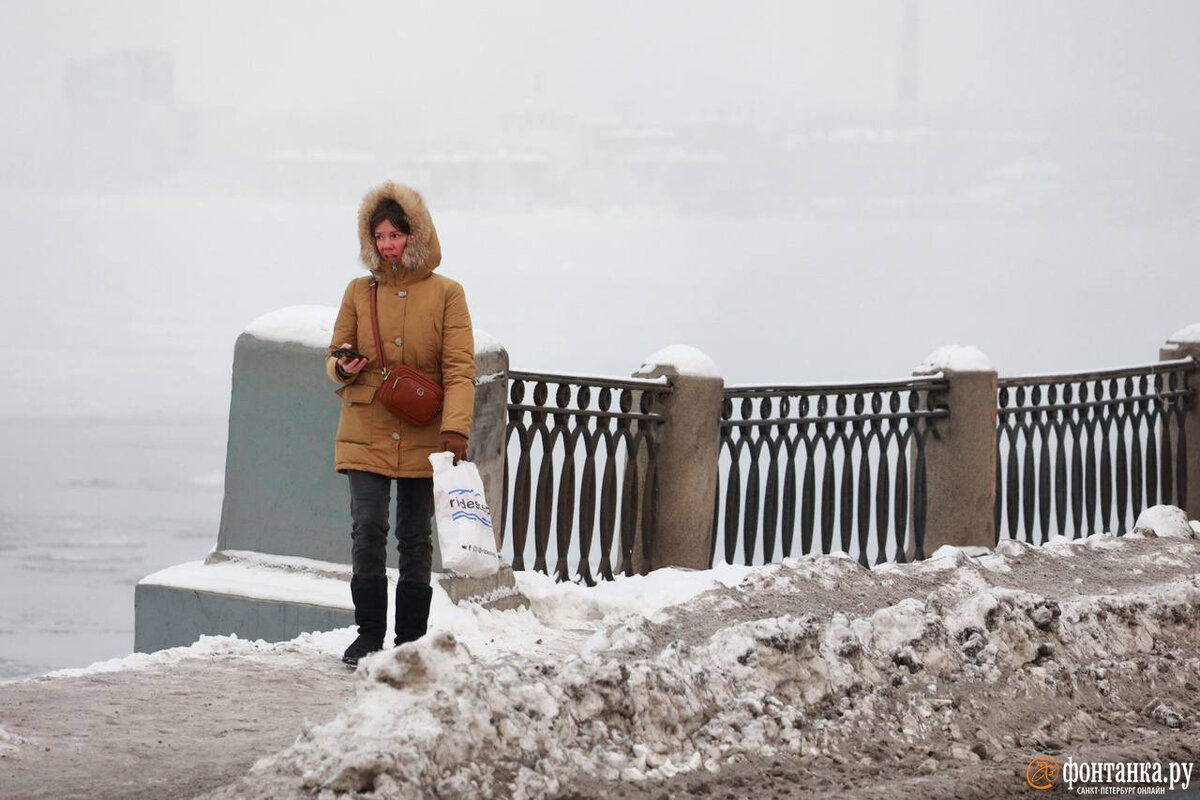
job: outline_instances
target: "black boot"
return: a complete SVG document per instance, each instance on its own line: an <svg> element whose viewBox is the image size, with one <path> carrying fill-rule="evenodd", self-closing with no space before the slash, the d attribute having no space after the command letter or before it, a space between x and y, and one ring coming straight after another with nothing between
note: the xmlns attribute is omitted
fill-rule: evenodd
<svg viewBox="0 0 1200 800"><path fill-rule="evenodd" d="M431 585L404 581L397 584L396 599L396 608L395 641L396 646L419 639L426 633L432 593Z"/></svg>
<svg viewBox="0 0 1200 800"><path fill-rule="evenodd" d="M342 661L352 666L356 665L361 658L382 649L386 632L387 592L387 577L362 578L354 575L351 580L351 591L355 609L355 620L358 626L358 638L346 649Z"/></svg>

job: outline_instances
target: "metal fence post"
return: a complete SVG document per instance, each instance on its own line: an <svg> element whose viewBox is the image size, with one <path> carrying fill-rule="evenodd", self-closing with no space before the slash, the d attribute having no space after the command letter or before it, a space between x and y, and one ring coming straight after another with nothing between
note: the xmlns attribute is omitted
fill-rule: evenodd
<svg viewBox="0 0 1200 800"><path fill-rule="evenodd" d="M911 505L915 513L924 513L923 556L930 555L943 545L993 547L995 542L995 511L997 442L997 373L983 354L973 348L941 348L915 370L914 375L925 376L941 372L948 383L948 390L937 398L938 404L950 408L950 417L938 424L935 434L927 438L924 445L924 504L915 496ZM914 481L914 491L921 491L921 481Z"/></svg>
<svg viewBox="0 0 1200 800"><path fill-rule="evenodd" d="M1186 445L1186 457L1180 460L1186 469L1186 475L1181 483L1186 492L1186 497L1179 505L1183 506L1190 519L1200 519L1200 372L1193 371L1189 376L1188 386L1192 393L1183 415L1182 427ZM1200 363L1200 324L1194 324L1177 332L1168 338L1166 343L1160 350L1160 360L1172 360L1193 357Z"/></svg>
<svg viewBox="0 0 1200 800"><path fill-rule="evenodd" d="M656 531L634 547L634 568L639 572L670 566L707 570L711 553L712 520L718 471L721 411L724 400L724 381L709 358L696 349L676 344L648 357L634 377L652 379L667 375L674 389L665 400L667 419L656 434L656 489L649 499L655 504Z"/></svg>

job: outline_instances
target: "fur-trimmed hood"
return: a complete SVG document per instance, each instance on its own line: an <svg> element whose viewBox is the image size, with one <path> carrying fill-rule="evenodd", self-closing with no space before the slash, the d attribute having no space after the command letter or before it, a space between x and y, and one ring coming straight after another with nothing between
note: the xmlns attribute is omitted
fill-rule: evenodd
<svg viewBox="0 0 1200 800"><path fill-rule="evenodd" d="M409 187L389 181L368 192L364 197L359 211L358 224L361 260L368 270L386 284L397 280L409 281L427 277L441 262L441 250L436 230L429 212L421 195ZM370 228L370 218L381 202L389 198L402 206L412 229L400 261L404 274L395 276L388 265L382 262L374 243L374 233Z"/></svg>

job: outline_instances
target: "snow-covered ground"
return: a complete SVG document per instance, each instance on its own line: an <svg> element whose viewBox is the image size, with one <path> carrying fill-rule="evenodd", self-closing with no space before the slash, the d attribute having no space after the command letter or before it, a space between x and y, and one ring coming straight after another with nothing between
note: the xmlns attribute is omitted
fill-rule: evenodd
<svg viewBox="0 0 1200 800"><path fill-rule="evenodd" d="M529 610L492 612L436 595L430 634L419 642L379 654L346 673L336 660L352 631L307 634L280 645L208 637L192 647L139 656L0 688L0 768L12 797L36 797L52 767L62 796L181 796L211 791L211 797L651 797L721 789L740 797L755 787L882 797L900 781L933 796L1000 796L1025 790L1024 765L1039 752L1102 760L1195 760L1194 726L1200 707L1200 547L1190 528L1172 527L1175 535L1096 536L1035 549L1009 541L985 556L946 550L924 563L866 570L845 557L810 557L768 567L662 571L589 589L523 572L518 582L533 604ZM177 728L186 729L188 754L173 748ZM141 759L135 776L119 755L133 752ZM1155 520L1166 535L1169 517Z"/></svg>

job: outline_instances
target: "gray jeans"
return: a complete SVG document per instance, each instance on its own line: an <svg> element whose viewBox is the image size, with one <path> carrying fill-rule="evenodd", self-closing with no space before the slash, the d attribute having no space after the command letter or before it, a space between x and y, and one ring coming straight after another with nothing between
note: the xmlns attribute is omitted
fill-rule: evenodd
<svg viewBox="0 0 1200 800"><path fill-rule="evenodd" d="M354 576L365 578L385 577L390 509L390 490L393 479L397 485L396 527L398 543L400 581L429 585L431 578L432 548L433 478L393 478L365 471L348 470L351 500L352 532L352 563Z"/></svg>

